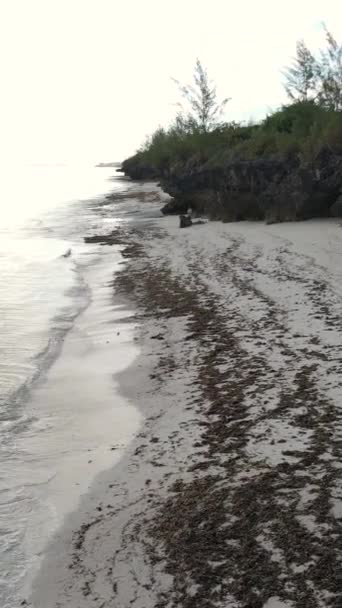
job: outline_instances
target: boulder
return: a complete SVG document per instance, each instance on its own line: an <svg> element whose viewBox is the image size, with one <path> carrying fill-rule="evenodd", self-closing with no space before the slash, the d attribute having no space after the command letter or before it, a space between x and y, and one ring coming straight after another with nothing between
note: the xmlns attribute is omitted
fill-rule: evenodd
<svg viewBox="0 0 342 608"><path fill-rule="evenodd" d="M180 215L179 220L180 218L180 228L184 228L192 226L192 220L190 216L188 215Z"/></svg>

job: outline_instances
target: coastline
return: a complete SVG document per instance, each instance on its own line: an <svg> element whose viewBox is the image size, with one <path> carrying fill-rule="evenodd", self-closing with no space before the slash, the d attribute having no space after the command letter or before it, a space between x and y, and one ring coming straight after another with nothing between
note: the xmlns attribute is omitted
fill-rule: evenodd
<svg viewBox="0 0 342 608"><path fill-rule="evenodd" d="M112 219L103 217L101 205L104 196L117 187L122 188L120 180L108 179L113 170L80 166L74 167L35 167L24 172L25 180L9 194L8 205L1 212L1 307L1 397L0 433L1 455L0 478L0 507L1 549L0 604L2 608L18 608L43 555L45 548L67 512L76 508L80 494L85 493L97 473L112 466L121 450L110 450L116 442L116 433L125 440L125 426L112 428L121 416L118 398L114 397L112 374L118 361L117 369L128 363L124 329L118 337L115 329L129 312L113 306L111 288L107 285L120 257L118 249L89 246L83 242L83 235L114 223ZM126 407L129 426L134 426L134 412ZM18 213L17 200L23 200L23 213ZM136 345L132 344L132 357L136 352Z"/></svg>
<svg viewBox="0 0 342 608"><path fill-rule="evenodd" d="M51 473L46 483L42 483L41 498L30 518L30 525L26 531L24 550L31 556L29 568L24 579L23 593L29 595L32 579L39 568L46 549L46 542L50 543L54 535L58 535L65 516L76 509L82 497L87 494L93 482L102 471L110 469L119 459L140 424L140 416L136 408L130 406L118 392L112 376L132 363L140 351L133 339L134 325L132 310L119 303L112 304L109 282L113 267L117 266L118 254L112 250L103 251L95 264L87 264L83 270L92 289L92 296L88 305L79 315L63 341L61 351L41 383L31 393L30 408L44 431L32 445L33 465L41 460Z"/></svg>
<svg viewBox="0 0 342 608"><path fill-rule="evenodd" d="M117 296L136 305L141 353L132 366L116 376L123 397L138 406L144 417L143 425L118 464L98 478L76 512L70 515L58 539L53 542L35 586L31 605L35 608L82 608L176 606L283 607L319 606L326 601L340 601L338 552L331 551L332 538L339 546L341 513L339 452L341 372L336 359L342 333L337 312L341 295L337 282L341 235L337 222L312 222L289 229L288 225L261 228L259 224L227 225L212 223L179 232L177 219L167 218L122 226L101 241L122 244L125 264L113 283ZM327 237L332 249L327 255L324 242ZM149 208L158 204L154 196Z"/></svg>

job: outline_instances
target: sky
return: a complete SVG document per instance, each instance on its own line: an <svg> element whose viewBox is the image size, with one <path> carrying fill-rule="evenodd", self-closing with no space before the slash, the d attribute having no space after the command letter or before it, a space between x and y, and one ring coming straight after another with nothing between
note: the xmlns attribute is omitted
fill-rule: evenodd
<svg viewBox="0 0 342 608"><path fill-rule="evenodd" d="M338 39L342 39L342 0L138 0L0 0L0 161L50 162L117 161L131 155L154 129L169 122L174 114L179 96L172 77L185 82L190 81L197 56L207 69L221 96L232 98L226 109L226 120L258 119L285 102L281 70L292 61L297 39L304 38L312 51L323 46L322 20Z"/></svg>

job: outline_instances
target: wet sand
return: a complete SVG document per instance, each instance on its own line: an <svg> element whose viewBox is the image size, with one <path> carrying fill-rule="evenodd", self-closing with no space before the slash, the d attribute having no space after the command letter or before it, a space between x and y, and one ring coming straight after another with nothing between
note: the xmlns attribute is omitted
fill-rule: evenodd
<svg viewBox="0 0 342 608"><path fill-rule="evenodd" d="M122 396L141 411L145 422L113 471L102 474L51 545L28 605L38 608L172 608L275 608L341 606L342 431L341 278L342 230L337 221L322 221L266 226L255 223L223 224L214 222L179 231L177 217L125 223L104 239L100 234L97 242L120 244L125 263L113 279L114 294L135 308L136 337L141 353L130 367L116 376ZM128 212L139 198L139 184L136 195L111 203ZM155 187L150 200L144 189L144 208L154 210L158 204Z"/></svg>
<svg viewBox="0 0 342 608"><path fill-rule="evenodd" d="M66 515L77 509L80 499L87 495L94 480L102 471L110 469L120 460L125 448L139 428L140 416L138 409L128 403L118 391L113 374L130 366L140 352L134 339L135 328L132 309L118 302L113 305L110 281L120 258L117 252L110 248L105 248L101 255L85 263L83 275L92 291L88 304L75 320L72 328L64 337L59 354L49 369L32 390L27 408L35 421L25 437L19 436L15 442L19 453L27 454L26 467L21 474L26 476L27 485L34 485L36 499L29 513L22 545L27 565L23 578L24 595L28 595L32 579L39 568L47 544L54 534L58 534ZM14 605L18 606L21 602L16 598Z"/></svg>

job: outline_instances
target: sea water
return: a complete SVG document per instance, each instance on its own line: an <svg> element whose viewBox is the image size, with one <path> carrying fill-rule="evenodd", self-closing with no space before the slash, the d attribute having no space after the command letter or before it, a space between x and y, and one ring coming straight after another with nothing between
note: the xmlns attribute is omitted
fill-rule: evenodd
<svg viewBox="0 0 342 608"><path fill-rule="evenodd" d="M118 448L135 428L136 420L131 412L131 425L127 424L125 404L115 402L112 391L113 358L118 345L112 338L124 312L113 304L110 280L120 256L117 249L84 244L84 235L109 229L115 224L115 215L110 211L99 213L99 205L108 191L125 188L124 183L112 178L116 169L85 166L36 166L6 168L0 183L0 607L17 608L23 595L23 586L30 572L37 568L47 539L54 533L64 514L74 506L80 494L86 490L96 472L111 464L110 442L115 440ZM121 365L128 365L134 355L127 335L120 345Z"/></svg>

